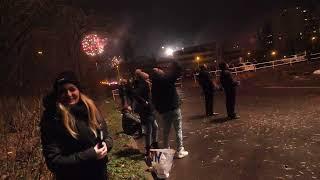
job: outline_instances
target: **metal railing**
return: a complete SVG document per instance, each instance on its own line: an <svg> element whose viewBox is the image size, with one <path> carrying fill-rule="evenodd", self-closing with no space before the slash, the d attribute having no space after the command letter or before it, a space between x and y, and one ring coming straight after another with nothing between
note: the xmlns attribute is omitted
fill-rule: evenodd
<svg viewBox="0 0 320 180"><path fill-rule="evenodd" d="M288 58L281 59L277 60L259 63L254 64L246 65L230 68L230 70L232 73L237 75L241 73L252 71L256 72L257 70L269 68L273 68L273 69L278 66L288 65L292 66L293 64L303 62L308 61L308 59L305 51L304 53L300 54L293 55ZM310 60L315 60L320 59L320 52L318 53L314 53L310 54ZM217 71L210 71L211 74L215 74L215 76L219 76L219 72L222 72L219 70L215 70ZM192 76L194 76L194 82L197 83L197 79L198 73L196 73Z"/></svg>

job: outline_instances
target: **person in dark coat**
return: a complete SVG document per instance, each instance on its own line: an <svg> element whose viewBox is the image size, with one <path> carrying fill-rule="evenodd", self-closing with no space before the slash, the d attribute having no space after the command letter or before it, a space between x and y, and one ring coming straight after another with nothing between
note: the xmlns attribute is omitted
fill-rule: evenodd
<svg viewBox="0 0 320 180"><path fill-rule="evenodd" d="M170 64L170 66L166 72L158 68L154 68L151 75L152 85L151 93L152 91L152 101L156 110L160 115L163 122L163 140L164 148L169 148L169 135L172 124L173 125L176 133L177 152L176 156L179 158L182 158L188 155L188 151L186 151L183 145L182 124L182 118L180 106L180 99L175 84L177 80L181 75L182 67L175 61Z"/></svg>
<svg viewBox="0 0 320 180"><path fill-rule="evenodd" d="M137 69L135 72L136 79L134 83L133 93L133 99L135 100L136 104L136 111L139 115L142 123L145 127L145 142L146 156L150 156L150 149L153 148L157 149L159 148L158 143L158 125L156 120L153 106L151 100L151 95L150 86L149 75L141 70L142 69Z"/></svg>
<svg viewBox="0 0 320 180"><path fill-rule="evenodd" d="M219 64L219 68L221 71L220 78L220 82L224 90L226 98L226 105L228 117L231 119L236 119L240 118L235 112L236 94L236 89L240 84L241 83L233 79L232 74L229 70L229 67L227 63L223 62Z"/></svg>
<svg viewBox="0 0 320 180"><path fill-rule="evenodd" d="M107 154L112 149L113 141L108 132L106 123L104 119L93 101L82 92L79 82L73 72L62 72L57 78L52 92L44 98L43 102L45 110L44 110L40 124L42 149L48 169L52 172L57 180L68 180L72 179L83 180L91 179L100 180L104 180L108 179L106 172L107 168Z"/></svg>
<svg viewBox="0 0 320 180"><path fill-rule="evenodd" d="M127 107L131 107L132 105L132 100L133 102L132 95L132 83L126 79L122 79L120 82L120 85L118 89L119 89L119 95L121 102L122 108Z"/></svg>
<svg viewBox="0 0 320 180"><path fill-rule="evenodd" d="M205 99L205 105L206 115L209 116L218 115L218 113L214 113L213 111L213 107L215 90L215 85L213 82L212 76L208 70L206 65L201 65L200 67L200 71L198 77L198 81L200 86L201 86Z"/></svg>

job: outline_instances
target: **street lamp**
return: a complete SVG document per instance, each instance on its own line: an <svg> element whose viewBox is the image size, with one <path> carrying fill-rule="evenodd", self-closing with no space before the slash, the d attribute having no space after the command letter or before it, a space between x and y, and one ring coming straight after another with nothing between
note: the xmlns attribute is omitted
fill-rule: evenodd
<svg viewBox="0 0 320 180"><path fill-rule="evenodd" d="M165 52L166 56L173 56L174 50L173 49L168 47L169 48L166 48Z"/></svg>
<svg viewBox="0 0 320 180"><path fill-rule="evenodd" d="M200 61L202 59L198 56L196 56L196 61L198 65L198 69L200 65Z"/></svg>
<svg viewBox="0 0 320 180"><path fill-rule="evenodd" d="M271 54L272 56L276 56L277 54L277 52L276 51L272 51Z"/></svg>

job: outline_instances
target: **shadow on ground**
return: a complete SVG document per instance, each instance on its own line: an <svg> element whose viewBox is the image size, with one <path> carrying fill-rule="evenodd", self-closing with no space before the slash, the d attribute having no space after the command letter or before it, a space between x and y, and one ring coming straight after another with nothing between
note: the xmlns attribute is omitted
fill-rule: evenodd
<svg viewBox="0 0 320 180"><path fill-rule="evenodd" d="M215 118L210 120L210 123L218 124L225 123L229 121L234 121L228 117L221 117L219 118Z"/></svg>
<svg viewBox="0 0 320 180"><path fill-rule="evenodd" d="M206 116L204 115L195 115L191 116L187 119L193 120L197 120L206 118Z"/></svg>

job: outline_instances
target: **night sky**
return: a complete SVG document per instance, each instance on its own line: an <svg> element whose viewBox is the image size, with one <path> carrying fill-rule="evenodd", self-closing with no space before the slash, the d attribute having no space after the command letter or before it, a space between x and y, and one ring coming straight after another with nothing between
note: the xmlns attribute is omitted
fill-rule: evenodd
<svg viewBox="0 0 320 180"><path fill-rule="evenodd" d="M104 14L119 22L121 30L131 34L134 39L134 43L136 50L136 54L145 54L150 55L151 53L158 54L162 45L172 45L181 47L185 47L202 43L216 41L221 42L225 41L232 42L238 41L243 44L247 44L250 38L254 36L257 30L265 20L269 16L284 8L296 5L295 0L239 0L203 1L199 0L195 1L191 1L139 0L116 1L102 0L81 0L81 6L86 10L91 9Z"/></svg>

